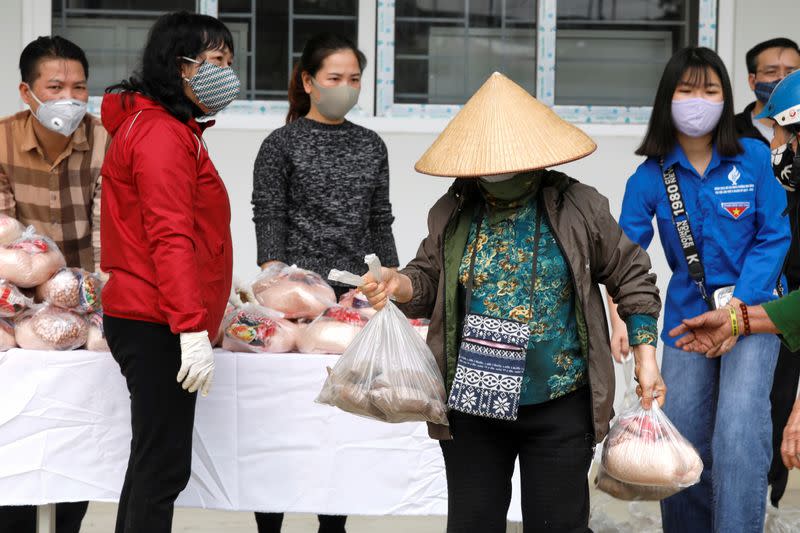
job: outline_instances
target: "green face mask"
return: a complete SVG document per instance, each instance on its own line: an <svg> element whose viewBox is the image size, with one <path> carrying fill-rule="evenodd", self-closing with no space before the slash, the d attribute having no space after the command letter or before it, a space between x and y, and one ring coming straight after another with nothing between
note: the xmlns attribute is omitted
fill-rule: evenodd
<svg viewBox="0 0 800 533"><path fill-rule="evenodd" d="M500 207L513 207L513 204L525 201L537 191L541 177L539 172L536 171L532 172L525 172L517 174L509 179L501 181L489 182L482 178L479 182L480 187L487 201L491 204Z"/></svg>
<svg viewBox="0 0 800 533"><path fill-rule="evenodd" d="M312 77L311 80L313 85L319 92L320 97L314 103L318 111L327 119L333 121L343 120L346 115L356 104L359 98L360 90L346 85L340 85L333 87L325 87L321 85Z"/></svg>

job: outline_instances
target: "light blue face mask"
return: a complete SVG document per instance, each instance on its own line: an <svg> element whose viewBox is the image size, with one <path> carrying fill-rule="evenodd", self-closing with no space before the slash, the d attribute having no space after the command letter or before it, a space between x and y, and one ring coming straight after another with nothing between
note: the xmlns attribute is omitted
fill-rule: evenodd
<svg viewBox="0 0 800 533"><path fill-rule="evenodd" d="M39 105L34 114L41 124L48 129L66 137L71 136L80 124L84 117L87 111L87 102L75 99L56 99L43 102L37 97L29 86L30 93L33 98Z"/></svg>
<svg viewBox="0 0 800 533"><path fill-rule="evenodd" d="M209 110L209 115L215 114L229 105L239 95L241 82L232 67L222 67L208 61L202 62L186 57L182 58L196 64L200 64L198 71L192 78L185 78L200 103Z"/></svg>

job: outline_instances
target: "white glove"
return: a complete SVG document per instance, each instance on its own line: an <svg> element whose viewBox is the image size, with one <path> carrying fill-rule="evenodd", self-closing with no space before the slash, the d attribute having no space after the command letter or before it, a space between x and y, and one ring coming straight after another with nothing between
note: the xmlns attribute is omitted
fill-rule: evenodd
<svg viewBox="0 0 800 533"><path fill-rule="evenodd" d="M192 393L200 389L203 396L207 396L212 382L214 370L214 361L213 350L206 331L198 332L180 333L181 355L181 366L177 376L177 381L182 384L182 388Z"/></svg>

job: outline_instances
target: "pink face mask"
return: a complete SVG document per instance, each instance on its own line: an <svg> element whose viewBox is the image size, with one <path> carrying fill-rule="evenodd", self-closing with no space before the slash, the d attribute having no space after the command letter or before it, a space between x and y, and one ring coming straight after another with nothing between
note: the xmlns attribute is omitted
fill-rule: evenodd
<svg viewBox="0 0 800 533"><path fill-rule="evenodd" d="M673 123L678 131L690 137L700 137L709 133L714 130L719 122L724 106L724 102L713 102L704 98L688 98L690 99L672 100L671 109Z"/></svg>

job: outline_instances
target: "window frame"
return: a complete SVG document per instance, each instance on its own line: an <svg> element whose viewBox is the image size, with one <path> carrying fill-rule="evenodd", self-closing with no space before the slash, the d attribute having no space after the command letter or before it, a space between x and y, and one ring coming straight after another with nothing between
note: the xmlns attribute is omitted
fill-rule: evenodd
<svg viewBox="0 0 800 533"><path fill-rule="evenodd" d="M358 0L357 25L357 43L371 43L358 45L367 58L367 66L362 74L359 100L349 116L365 119L375 116L375 42L376 0ZM288 101L284 98L280 100L248 100L238 99L214 117L220 122L246 128L263 129L264 125L263 118L268 116L270 124L282 125L282 121L289 109ZM197 12L217 17L219 13L218 0L198 0Z"/></svg>
<svg viewBox="0 0 800 533"><path fill-rule="evenodd" d="M586 124L647 124L651 113L652 106L555 105L555 68L557 20L556 14L557 0L538 0L537 9L536 51L537 89L535 96L544 103L550 106L563 118L573 123ZM394 103L395 0L378 0L377 49L376 116L390 118L442 119L455 115L461 107L460 105L417 104ZM699 0L698 25L698 45L717 50L717 36L718 0Z"/></svg>
<svg viewBox="0 0 800 533"><path fill-rule="evenodd" d="M461 105L415 104L394 103L394 30L395 0L359 0L357 30L360 47L367 57L367 67L363 73L361 94L356 108L349 115L358 122L368 123L390 131L436 131L461 109ZM537 0L537 98L553 108L563 118L576 124L622 125L647 125L651 112L651 106L591 106L554 105L556 28L556 0ZM257 129L281 125L288 108L287 100L237 100L215 117L223 127ZM698 27L698 44L715 50L719 48L727 65L733 53L733 36L718 32L719 22L732 29L734 25L732 12L734 0L699 0ZM23 25L27 35L51 34L52 0L30 0L23 15ZM219 11L219 0L196 0L197 12L217 17ZM102 96L91 96L88 111L98 114ZM726 11L720 10L720 4Z"/></svg>

